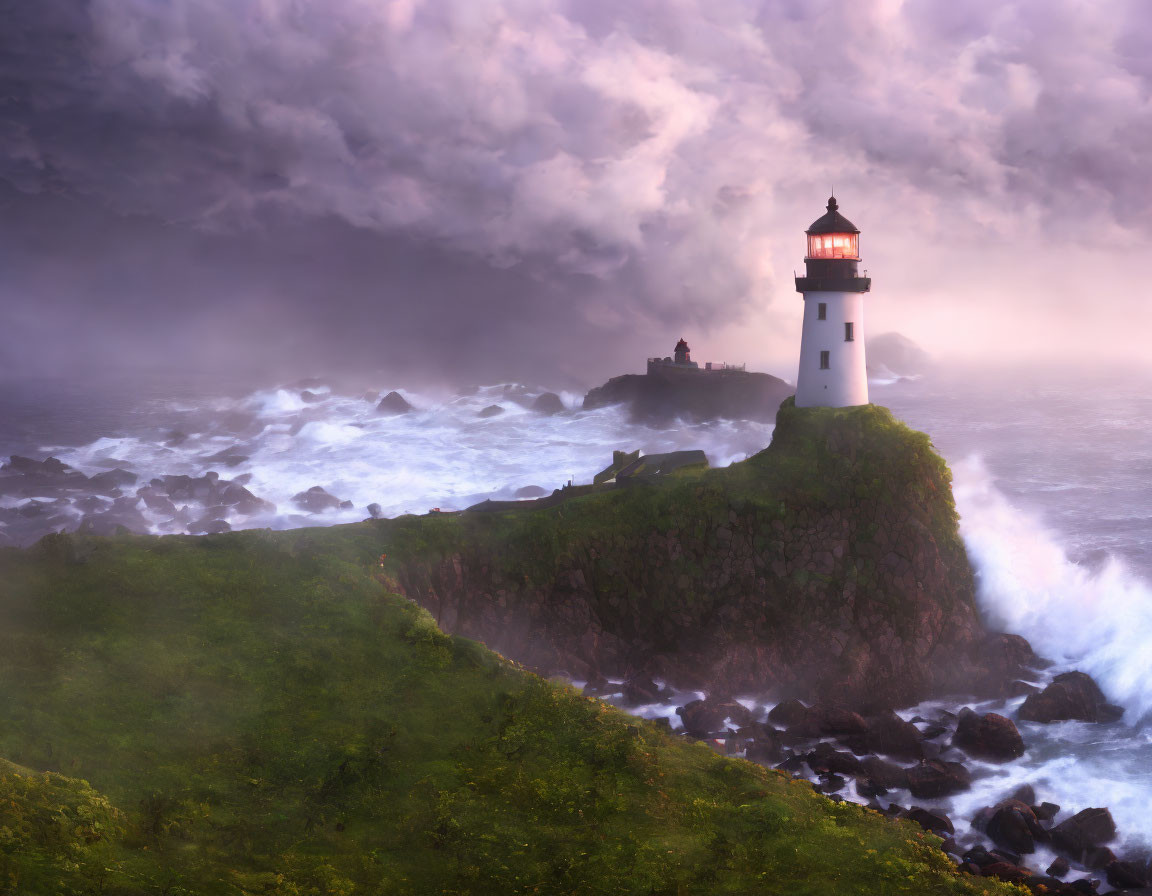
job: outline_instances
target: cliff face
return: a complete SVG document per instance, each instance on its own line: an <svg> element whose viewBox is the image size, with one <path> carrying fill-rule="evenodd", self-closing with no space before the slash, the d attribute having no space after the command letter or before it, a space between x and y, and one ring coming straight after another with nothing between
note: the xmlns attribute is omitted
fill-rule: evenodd
<svg viewBox="0 0 1152 896"><path fill-rule="evenodd" d="M726 418L771 421L780 402L794 391L786 382L769 374L730 370L726 371L683 370L670 367L647 375L632 374L615 377L588 392L582 405L586 410L614 404L628 403L633 419L651 423L664 423L679 419L698 421Z"/></svg>
<svg viewBox="0 0 1152 896"><path fill-rule="evenodd" d="M495 649L544 672L562 671L578 676L646 674L727 691L776 689L781 695L830 700L862 708L907 704L934 693L992 687L1017 659L1015 644L988 636L977 615L971 570L958 532L948 470L925 435L909 430L882 408L796 409L789 398L780 409L772 446L742 464L580 499L543 511L436 519L403 519L380 524L397 560L388 562L398 588L428 608L445 630L481 640Z"/></svg>

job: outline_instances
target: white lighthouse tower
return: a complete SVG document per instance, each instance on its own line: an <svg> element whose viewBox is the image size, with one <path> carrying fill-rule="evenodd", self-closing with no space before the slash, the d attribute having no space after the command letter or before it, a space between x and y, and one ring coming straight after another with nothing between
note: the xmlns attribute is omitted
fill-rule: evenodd
<svg viewBox="0 0 1152 896"><path fill-rule="evenodd" d="M858 276L860 230L839 213L835 196L828 200L827 212L807 229L806 275L796 278L796 290L803 294L804 308L801 349L795 401L797 407L846 407L869 403L864 341L864 294L870 291L870 278Z"/></svg>

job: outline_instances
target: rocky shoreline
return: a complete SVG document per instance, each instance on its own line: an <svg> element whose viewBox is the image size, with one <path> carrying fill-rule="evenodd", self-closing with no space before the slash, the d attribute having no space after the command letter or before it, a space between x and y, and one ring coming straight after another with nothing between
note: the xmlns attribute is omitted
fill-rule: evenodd
<svg viewBox="0 0 1152 896"><path fill-rule="evenodd" d="M995 712L980 712L958 703L925 712L885 710L863 714L841 704L822 702L807 704L794 698L768 703L716 693L684 694L646 676L623 681L593 680L584 685L584 694L607 700L635 714L650 718L689 739L705 742L720 753L774 768L811 783L814 790L832 800L862 803L887 816L909 819L941 839L940 848L963 873L1019 884L1036 893L1087 896L1098 893L1152 894L1152 856L1140 850L1117 853L1112 849L1120 834L1107 807L1066 808L1039 798L1031 783L1019 786L965 817L948 810L948 798L971 790L981 774L978 765L1015 763L1026 757L1028 747L1012 717ZM1004 689L1009 699L1026 697L1014 714L1020 721L1047 724L1071 719L1099 726L1119 723L1123 710L1109 703L1089 675L1073 671L1055 675L1044 688L1017 678ZM1047 663L1034 657L1025 677L1040 678Z"/></svg>

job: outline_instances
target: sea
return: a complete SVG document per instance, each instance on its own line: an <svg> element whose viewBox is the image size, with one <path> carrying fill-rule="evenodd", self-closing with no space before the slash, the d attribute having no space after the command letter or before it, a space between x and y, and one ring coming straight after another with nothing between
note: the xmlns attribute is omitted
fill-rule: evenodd
<svg viewBox="0 0 1152 896"><path fill-rule="evenodd" d="M1068 813L1096 805L1110 808L1120 830L1116 852L1147 853L1152 847L1152 670L1152 370L1007 367L941 370L919 377L873 381L870 396L912 427L927 432L951 466L962 534L976 570L979 601L990 626L1024 636L1055 665L1035 677L1037 685L1068 668L1088 672L1126 713L1119 725L1018 723L1028 748L1024 758L1005 764L969 762L975 776L972 791L932 803L953 815L960 843L978 839L964 820L1026 783ZM166 375L0 382L0 456L55 457L89 476L120 466L146 480L165 475L200 476L213 469L276 507L227 521L234 528L332 525L366 518L372 509L383 516L463 508L488 498L511 499L527 487L548 492L570 481L584 484L611 462L612 451L703 449L714 467L727 465L760 451L772 439L771 423L727 421L656 428L630 421L625 407L581 410L581 393L558 392L566 411L544 416L531 407L545 385L505 383L453 388L401 389L383 379L366 392L317 380L252 388L219 376ZM292 498L317 485L347 505L311 514ZM406 415L378 415L376 401L394 388L413 406ZM965 705L964 694L954 699L901 710L907 719ZM1012 716L1021 699L967 704ZM180 529L161 513L144 514L157 534ZM774 695L749 693L747 704L766 714ZM678 720L667 704L634 710ZM0 508L14 508L29 499L0 496Z"/></svg>

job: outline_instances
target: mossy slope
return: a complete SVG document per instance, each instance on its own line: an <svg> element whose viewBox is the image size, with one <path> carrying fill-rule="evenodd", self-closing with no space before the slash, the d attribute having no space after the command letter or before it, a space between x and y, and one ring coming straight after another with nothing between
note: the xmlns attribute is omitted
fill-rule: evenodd
<svg viewBox="0 0 1152 896"><path fill-rule="evenodd" d="M627 893L841 893L994 894L1016 892L993 882L958 877L918 830L850 805L838 806L774 772L720 756L520 670L472 641L442 635L426 612L383 589L364 560L371 529L249 533L191 539L51 537L29 552L0 551L0 755L51 774L29 776L19 768L0 768L0 893L142 894Z"/></svg>
<svg viewBox="0 0 1152 896"><path fill-rule="evenodd" d="M556 507L499 514L411 517L373 523L397 586L429 609L445 630L476 638L542 671L564 670L578 677L642 672L722 690L757 690L844 702L860 707L908 704L955 687L971 688L980 668L971 658L985 636L976 608L971 570L959 534L948 469L923 433L912 431L882 407L796 409L789 398L780 409L772 446L741 464L575 499Z"/></svg>

